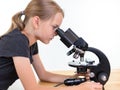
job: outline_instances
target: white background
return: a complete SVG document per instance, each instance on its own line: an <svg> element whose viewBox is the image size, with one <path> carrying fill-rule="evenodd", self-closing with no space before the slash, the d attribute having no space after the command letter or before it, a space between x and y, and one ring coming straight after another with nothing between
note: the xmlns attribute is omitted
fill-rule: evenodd
<svg viewBox="0 0 120 90"><path fill-rule="evenodd" d="M119 36L120 30L120 0L55 0L63 9L65 13L65 17L61 26L61 28L65 31L69 28L70 28L80 37L81 37L88 42L89 46L97 48L104 52L108 58L111 65L111 68L120 68L120 42L120 34ZM66 54L70 49L68 48L60 41L58 36L55 38L49 43L51 44L45 45L39 41L38 40L39 46L39 51L42 61L44 65L47 70L64 70L71 69L73 68L69 67L67 63L72 60L73 60L72 56L67 56ZM11 23L11 18L16 12L24 10L24 9L30 0L1 0L0 3L0 33L1 35L8 30L9 27ZM22 87L19 81L18 81L8 90L22 90Z"/></svg>

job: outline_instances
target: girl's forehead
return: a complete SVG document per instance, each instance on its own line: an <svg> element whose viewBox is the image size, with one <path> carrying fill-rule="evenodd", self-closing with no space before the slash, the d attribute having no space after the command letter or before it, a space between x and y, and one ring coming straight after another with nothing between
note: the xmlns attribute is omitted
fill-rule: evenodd
<svg viewBox="0 0 120 90"><path fill-rule="evenodd" d="M53 18L52 16L51 21L54 25L55 24L59 26L62 22L63 18L63 15L60 13L57 13Z"/></svg>
<svg viewBox="0 0 120 90"><path fill-rule="evenodd" d="M54 16L47 20L42 20L42 23L47 24L51 24L59 27L61 24L63 19L63 15L60 13L55 14Z"/></svg>

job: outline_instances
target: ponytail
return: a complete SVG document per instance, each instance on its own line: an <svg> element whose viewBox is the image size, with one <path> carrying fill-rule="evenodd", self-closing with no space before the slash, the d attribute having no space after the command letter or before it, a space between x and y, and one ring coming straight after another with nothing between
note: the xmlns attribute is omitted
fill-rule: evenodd
<svg viewBox="0 0 120 90"><path fill-rule="evenodd" d="M25 27L24 22L24 20L22 20L22 16L24 15L24 12L22 11L17 13L12 17L12 22L10 27L8 31L9 32L16 28L19 28L17 29L21 30Z"/></svg>

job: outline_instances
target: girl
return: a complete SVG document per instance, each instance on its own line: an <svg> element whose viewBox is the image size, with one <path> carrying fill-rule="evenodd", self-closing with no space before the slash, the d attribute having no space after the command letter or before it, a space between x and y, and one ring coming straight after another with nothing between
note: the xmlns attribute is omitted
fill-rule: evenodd
<svg viewBox="0 0 120 90"><path fill-rule="evenodd" d="M98 83L92 82L85 82L77 86L67 87L61 87L57 88L53 87L47 87L39 85L35 78L31 65L32 64L40 80L51 82L62 82L69 77L69 76L54 74L47 71L45 69L43 65L39 56L38 51L37 40L39 40L44 43L47 44L53 39L56 34L55 30L61 25L64 15L63 11L54 1L50 0L31 0L29 4L27 6L24 11L16 13L12 18L12 23L7 33L6 33L0 37L0 90L7 90L11 84L12 85L15 81L15 80L20 79L22 83L25 90L102 90L102 85ZM25 18L21 20L21 18L24 14Z"/></svg>

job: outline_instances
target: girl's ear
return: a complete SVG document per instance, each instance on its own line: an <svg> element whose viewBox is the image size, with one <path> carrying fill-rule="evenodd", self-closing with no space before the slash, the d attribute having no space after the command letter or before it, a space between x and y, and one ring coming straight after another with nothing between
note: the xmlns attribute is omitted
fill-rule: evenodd
<svg viewBox="0 0 120 90"><path fill-rule="evenodd" d="M37 28L35 29L39 28L40 18L38 16L34 16L32 22L33 20L33 24L34 28Z"/></svg>

